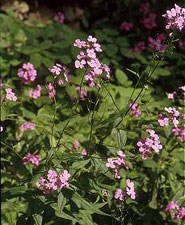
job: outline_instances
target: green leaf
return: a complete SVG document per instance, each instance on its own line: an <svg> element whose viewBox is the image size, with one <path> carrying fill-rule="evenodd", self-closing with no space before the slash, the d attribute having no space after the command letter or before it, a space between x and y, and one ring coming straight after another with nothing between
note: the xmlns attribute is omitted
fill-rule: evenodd
<svg viewBox="0 0 185 225"><path fill-rule="evenodd" d="M115 73L117 81L122 85L124 85L127 80L128 80L127 76L122 70L118 69L117 68Z"/></svg>
<svg viewBox="0 0 185 225"><path fill-rule="evenodd" d="M77 170L84 168L86 164L87 165L89 163L90 159L86 159L88 160L83 160L75 162L72 164L72 169Z"/></svg>
<svg viewBox="0 0 185 225"><path fill-rule="evenodd" d="M118 53L118 49L117 45L113 44L108 44L105 49L106 54L110 57L114 57L112 56L116 55L117 51Z"/></svg>
<svg viewBox="0 0 185 225"><path fill-rule="evenodd" d="M73 196L73 201L79 206L81 205L82 208L86 210L91 214L95 213L101 215L109 216L109 215L105 213L98 208L98 204L96 204L88 202L81 196L77 193L76 192ZM102 207L102 206L103 205L99 206Z"/></svg>
<svg viewBox="0 0 185 225"><path fill-rule="evenodd" d="M43 215L43 211L42 214L33 214L32 216L34 220L36 225L42 225Z"/></svg>
<svg viewBox="0 0 185 225"><path fill-rule="evenodd" d="M113 128L111 134L115 141L117 145L121 150L126 143L127 139L126 131L122 130L119 130L115 128Z"/></svg>
<svg viewBox="0 0 185 225"><path fill-rule="evenodd" d="M61 191L58 196L57 204L58 204L59 211L63 211L63 207L64 208L67 201L65 197L63 195Z"/></svg>
<svg viewBox="0 0 185 225"><path fill-rule="evenodd" d="M73 222L73 223L77 223L78 222L75 218L68 214L62 211L61 212L59 211L55 211L56 216L63 218L67 220L69 220Z"/></svg>

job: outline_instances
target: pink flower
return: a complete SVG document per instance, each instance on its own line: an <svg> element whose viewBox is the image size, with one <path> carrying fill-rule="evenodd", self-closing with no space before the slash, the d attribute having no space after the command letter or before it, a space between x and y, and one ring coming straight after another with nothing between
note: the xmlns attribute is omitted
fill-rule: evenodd
<svg viewBox="0 0 185 225"><path fill-rule="evenodd" d="M41 95L42 87L38 84L35 90L31 88L29 93L30 97L33 97L31 98L36 99L40 97Z"/></svg>
<svg viewBox="0 0 185 225"><path fill-rule="evenodd" d="M156 27L157 27L156 19L157 15L153 13L148 14L150 15L144 17L142 21L141 19L141 22L146 29L151 30Z"/></svg>
<svg viewBox="0 0 185 225"><path fill-rule="evenodd" d="M64 66L58 63L56 63L53 67L49 68L49 70L53 75L59 86L61 86L65 83L63 82L69 82L69 80L70 76L69 71L66 66Z"/></svg>
<svg viewBox="0 0 185 225"><path fill-rule="evenodd" d="M6 88L5 90L6 94L5 99L11 101L17 101L17 98L15 94L12 90L11 88Z"/></svg>
<svg viewBox="0 0 185 225"><path fill-rule="evenodd" d="M123 201L125 197L125 195L123 191L119 188L118 188L115 193L114 196L115 199L120 199L118 200Z"/></svg>
<svg viewBox="0 0 185 225"><path fill-rule="evenodd" d="M64 14L61 12L57 12L54 17L54 21L59 22L61 24L65 23L64 22L64 18L65 20Z"/></svg>
<svg viewBox="0 0 185 225"><path fill-rule="evenodd" d="M166 18L167 25L166 26L167 31L168 29L173 30L178 30L180 31L184 29L185 25L185 8L182 8L176 4L175 3L175 7L170 10L167 10L165 14L162 16Z"/></svg>
<svg viewBox="0 0 185 225"><path fill-rule="evenodd" d="M130 196L131 199L135 199L136 197L135 189L134 186L134 182L130 181L130 179L127 179L126 181L127 185L126 190L127 195Z"/></svg>
<svg viewBox="0 0 185 225"><path fill-rule="evenodd" d="M79 146L81 146L79 141L78 140L74 140L73 145L74 148L77 149L81 147Z"/></svg>
<svg viewBox="0 0 185 225"><path fill-rule="evenodd" d="M165 51L167 47L167 46L168 45L164 44L163 43L165 39L165 37L163 33L160 34L156 36L158 37L154 38L150 37L148 39L148 45L149 49L161 52L165 52Z"/></svg>
<svg viewBox="0 0 185 225"><path fill-rule="evenodd" d="M180 87L179 88L179 89L181 92L183 98L185 101L185 85Z"/></svg>
<svg viewBox="0 0 185 225"><path fill-rule="evenodd" d="M131 199L135 199L136 197L135 189L134 185L134 181L133 183L130 179L127 179L126 182L127 185L126 190L123 191L122 189L118 188L117 188L115 193L114 196L115 199L119 199L121 201L125 200L126 197L130 197Z"/></svg>
<svg viewBox="0 0 185 225"><path fill-rule="evenodd" d="M33 154L29 153L27 153L25 157L24 155L23 162L23 164L27 164L30 163L35 167L39 166L41 159L42 158L38 155Z"/></svg>
<svg viewBox="0 0 185 225"><path fill-rule="evenodd" d="M97 52L101 52L102 50L100 44L97 43L97 39L91 36L88 36L87 41L81 41L80 39L76 39L74 43L74 46L79 48L82 49L77 56L77 58L75 61L75 68L79 68L81 69L85 67L86 67L87 71L89 71L85 75L84 77L87 85L90 87L100 86L99 85L98 78L103 78L101 77L108 79L110 78L110 70L107 65L101 63L97 57Z"/></svg>
<svg viewBox="0 0 185 225"><path fill-rule="evenodd" d="M124 22L121 23L120 28L122 31L130 31L133 27L133 23L124 21Z"/></svg>
<svg viewBox="0 0 185 225"><path fill-rule="evenodd" d="M164 127L169 125L169 118L165 117L161 114L159 114L159 117L158 122L161 127Z"/></svg>
<svg viewBox="0 0 185 225"><path fill-rule="evenodd" d="M140 110L139 111L139 107L137 103L133 103L135 104L131 103L129 107L131 107L131 113L130 111L131 116L136 117L138 117L142 114Z"/></svg>
<svg viewBox="0 0 185 225"><path fill-rule="evenodd" d="M47 86L47 87L49 98L54 98L56 94L56 91L52 83L49 83Z"/></svg>
<svg viewBox="0 0 185 225"><path fill-rule="evenodd" d="M4 129L3 126L0 126L0 132L3 132Z"/></svg>
<svg viewBox="0 0 185 225"><path fill-rule="evenodd" d="M141 41L137 42L134 46L134 50L133 51L138 54L139 54L144 50L146 49L146 46L144 41Z"/></svg>
<svg viewBox="0 0 185 225"><path fill-rule="evenodd" d="M172 210L177 209L178 211L179 207L179 206L177 202L176 201L172 201L168 203L164 210L167 214L168 213Z"/></svg>
<svg viewBox="0 0 185 225"><path fill-rule="evenodd" d="M28 121L24 123L20 126L20 130L22 131L33 130L35 129L35 124L31 122Z"/></svg>
<svg viewBox="0 0 185 225"><path fill-rule="evenodd" d="M150 157L152 156L152 152L155 151L153 152L159 153L159 152L162 148L162 146L159 140L159 136L156 134L154 130L148 129L146 131L149 135L149 137L147 138L141 139L141 140L137 142L137 146L139 147L139 151L142 155L142 159L145 160Z"/></svg>
<svg viewBox="0 0 185 225"><path fill-rule="evenodd" d="M123 166L127 169L129 168L127 162L125 161L125 157L126 157L124 153L120 150L118 151L117 152L117 157L113 158L108 158L107 160L106 167L113 169L114 175L114 176L116 179L120 179L121 178L119 174L119 169L123 167Z"/></svg>
<svg viewBox="0 0 185 225"><path fill-rule="evenodd" d="M76 87L76 89L78 92L81 100L85 100L87 97L87 91L85 89L78 87Z"/></svg>
<svg viewBox="0 0 185 225"><path fill-rule="evenodd" d="M175 95L177 95L177 93L175 91L171 93L167 93L167 98L170 99L174 99Z"/></svg>
<svg viewBox="0 0 185 225"><path fill-rule="evenodd" d="M34 81L36 79L37 73L36 69L34 67L31 63L24 63L21 68L18 69L18 77L22 78L22 82L25 84L27 84L31 81Z"/></svg>
<svg viewBox="0 0 185 225"><path fill-rule="evenodd" d="M176 219L180 219L181 220L185 219L185 207L181 207L183 208L179 208L181 209L179 210L177 216L176 214Z"/></svg>
<svg viewBox="0 0 185 225"><path fill-rule="evenodd" d="M56 190L59 190L64 188L68 188L69 186L68 179L69 181L70 176L71 176L67 170L65 170L61 173L58 173L54 170L49 170L47 176L45 178L41 177L39 179L36 184L37 187L41 189L42 189L44 194L49 194Z"/></svg>
<svg viewBox="0 0 185 225"><path fill-rule="evenodd" d="M87 154L87 150L86 149L82 149L81 151L81 155L86 156Z"/></svg>

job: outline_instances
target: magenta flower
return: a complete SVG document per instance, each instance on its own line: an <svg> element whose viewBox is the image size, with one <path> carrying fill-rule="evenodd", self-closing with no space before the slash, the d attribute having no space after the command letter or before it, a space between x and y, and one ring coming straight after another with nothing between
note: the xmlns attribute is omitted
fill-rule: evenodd
<svg viewBox="0 0 185 225"><path fill-rule="evenodd" d="M76 91L77 90L80 97L80 101L81 99L82 101L86 99L87 97L87 92L84 88L76 87Z"/></svg>
<svg viewBox="0 0 185 225"><path fill-rule="evenodd" d="M116 179L120 179L121 178L119 172L119 171L123 166L126 170L127 169L129 168L127 162L125 161L125 157L126 157L124 153L120 150L118 151L117 152L117 157L113 158L108 158L107 160L106 167L113 169L114 175L114 176Z"/></svg>
<svg viewBox="0 0 185 225"><path fill-rule="evenodd" d="M124 22L121 23L120 28L122 31L130 31L133 27L133 23L124 21Z"/></svg>
<svg viewBox="0 0 185 225"><path fill-rule="evenodd" d="M34 130L36 125L33 123L28 121L24 123L20 126L20 130L24 132L25 131L30 130Z"/></svg>
<svg viewBox="0 0 185 225"><path fill-rule="evenodd" d="M171 93L167 93L167 98L173 100L174 98L177 94L175 91Z"/></svg>
<svg viewBox="0 0 185 225"><path fill-rule="evenodd" d="M6 88L5 90L6 94L5 99L11 101L17 101L17 98L15 94L12 90L11 88Z"/></svg>
<svg viewBox="0 0 185 225"><path fill-rule="evenodd" d="M146 29L151 30L155 28L156 27L157 27L156 19L157 15L153 13L150 13L150 14L144 17L141 21L141 22Z"/></svg>
<svg viewBox="0 0 185 225"><path fill-rule="evenodd" d="M41 95L42 88L41 85L38 84L35 90L31 88L29 94L31 98L36 99L40 97Z"/></svg>
<svg viewBox="0 0 185 225"><path fill-rule="evenodd" d="M144 41L141 41L137 42L134 46L134 50L133 50L136 54L140 54L142 51L146 49L146 46Z"/></svg>
<svg viewBox="0 0 185 225"><path fill-rule="evenodd" d="M108 66L104 64L101 63L97 57L97 53L102 51L100 44L97 43L97 39L91 36L88 36L87 41L81 41L80 39L76 39L74 43L74 46L77 47L81 50L77 56L77 58L75 61L75 68L81 68L79 69L85 68L87 69L88 68L87 72L84 77L87 85L90 87L94 87L96 86L100 87L98 80L98 78L103 78L101 77L108 79L110 78L110 70Z"/></svg>
<svg viewBox="0 0 185 225"><path fill-rule="evenodd" d="M61 12L57 12L54 17L54 21L59 22L61 24L63 24L65 19L65 17L63 13Z"/></svg>
<svg viewBox="0 0 185 225"><path fill-rule="evenodd" d="M165 37L163 33L160 34L156 36L158 37L154 38L150 37L148 39L148 45L149 49L161 52L165 52L165 51L167 47L167 45L163 43L165 39Z"/></svg>
<svg viewBox="0 0 185 225"><path fill-rule="evenodd" d="M115 199L120 199L118 200L123 201L125 198L125 193L121 190L123 189L118 188L115 193L114 196Z"/></svg>
<svg viewBox="0 0 185 225"><path fill-rule="evenodd" d="M130 196L131 199L135 199L136 197L135 189L134 184L135 183L129 180L131 179L127 179L126 181L127 185L126 190L127 195Z"/></svg>
<svg viewBox="0 0 185 225"><path fill-rule="evenodd" d="M74 140L73 144L73 148L77 149L81 147L79 146L81 146L79 141L78 140Z"/></svg>
<svg viewBox="0 0 185 225"><path fill-rule="evenodd" d="M64 85L65 82L69 82L69 80L70 76L69 71L66 66L64 66L58 63L56 63L53 67L49 68L49 70L52 74L57 82L58 85L60 86Z"/></svg>
<svg viewBox="0 0 185 225"><path fill-rule="evenodd" d="M142 159L145 160L150 157L152 156L153 152L153 151L157 153L159 153L159 152L162 148L162 146L160 142L159 137L155 132L154 130L148 129L146 131L147 134L148 132L149 136L148 138L141 139L141 140L137 142L137 146L139 147L139 151L142 155Z"/></svg>
<svg viewBox="0 0 185 225"><path fill-rule="evenodd" d="M130 179L127 179L126 182L127 186L125 190L123 190L119 188L117 188L115 194L114 193L114 198L119 200L122 201L126 199L128 197L129 197L134 200L136 198L136 194L134 185L134 181L133 183Z"/></svg>
<svg viewBox="0 0 185 225"><path fill-rule="evenodd" d="M71 176L67 170L65 170L61 173L58 173L54 170L49 170L47 175L44 179L44 177L40 177L36 184L37 188L42 189L44 194L50 194L54 191L69 187L69 185L68 181L70 177Z"/></svg>
<svg viewBox="0 0 185 225"><path fill-rule="evenodd" d="M87 154L87 150L86 149L82 149L81 151L81 155L86 156Z"/></svg>
<svg viewBox="0 0 185 225"><path fill-rule="evenodd" d="M136 117L138 117L142 114L140 110L139 111L139 107L137 103L132 104L134 103L132 103L128 106L131 107L131 111L130 112L131 116Z"/></svg>
<svg viewBox="0 0 185 225"><path fill-rule="evenodd" d="M54 98L56 94L56 91L53 84L51 83L50 82L47 86L47 87L49 98Z"/></svg>
<svg viewBox="0 0 185 225"><path fill-rule="evenodd" d="M23 158L23 164L28 164L29 163L33 165L34 167L38 167L40 163L41 159L42 158L38 155L33 154L29 153L27 153Z"/></svg>
<svg viewBox="0 0 185 225"><path fill-rule="evenodd" d="M37 73L36 69L34 67L31 63L24 63L21 68L18 69L18 77L22 78L22 82L25 84L27 84L31 81L34 81L36 79Z"/></svg>
<svg viewBox="0 0 185 225"><path fill-rule="evenodd" d="M177 30L182 31L184 29L185 25L185 8L182 8L176 4L175 4L174 8L170 9L172 10L167 10L165 14L162 16L166 18L167 26L166 24L166 29L169 30Z"/></svg>

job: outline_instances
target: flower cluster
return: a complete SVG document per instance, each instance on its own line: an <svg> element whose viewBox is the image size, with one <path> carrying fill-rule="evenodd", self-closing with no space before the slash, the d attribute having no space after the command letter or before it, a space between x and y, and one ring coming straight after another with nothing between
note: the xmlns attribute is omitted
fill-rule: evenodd
<svg viewBox="0 0 185 225"><path fill-rule="evenodd" d="M168 203L164 210L164 211L166 214L171 216L173 220L181 220L185 219L185 207L180 207L178 203L179 202L173 201L172 201Z"/></svg>
<svg viewBox="0 0 185 225"><path fill-rule="evenodd" d="M64 84L65 82L69 82L70 74L69 76L69 71L66 66L62 65L58 63L56 63L53 67L49 68L49 70L53 75L59 86L65 85Z"/></svg>
<svg viewBox="0 0 185 225"><path fill-rule="evenodd" d="M118 151L117 152L117 157L115 158L108 158L107 160L106 167L113 169L114 173L114 177L118 179L122 178L121 177L119 171L122 167L125 167L127 169L129 168L127 162L126 164L125 157L126 157L124 153L120 150Z"/></svg>
<svg viewBox="0 0 185 225"><path fill-rule="evenodd" d="M178 137L177 138L180 142L184 142L185 140L185 125L181 127L176 127L172 128L172 132L174 135L174 136Z"/></svg>
<svg viewBox="0 0 185 225"><path fill-rule="evenodd" d="M36 99L40 97L41 95L42 88L41 85L38 84L35 90L31 88L29 94L31 98Z"/></svg>
<svg viewBox="0 0 185 225"><path fill-rule="evenodd" d="M142 114L140 110L139 111L139 107L137 103L131 103L130 105L131 109L131 113L130 111L131 116L136 117L138 117Z"/></svg>
<svg viewBox="0 0 185 225"><path fill-rule="evenodd" d="M151 129L147 129L146 132L147 133L149 134L149 137L142 139L141 140L137 142L137 146L139 147L139 151L142 155L142 159L144 159L144 160L152 156L152 151L157 152L155 153L159 153L159 152L162 148L162 146L160 142L159 137L155 132L155 131Z"/></svg>
<svg viewBox="0 0 185 225"><path fill-rule="evenodd" d="M29 153L27 153L23 158L23 164L27 164L30 163L35 167L39 166L41 159L40 155L33 154Z"/></svg>
<svg viewBox="0 0 185 225"><path fill-rule="evenodd" d="M25 131L30 130L34 130L35 128L35 124L31 122L28 121L24 123L20 126L20 130L24 132Z"/></svg>
<svg viewBox="0 0 185 225"><path fill-rule="evenodd" d="M51 83L50 82L47 86L47 87L49 98L54 98L56 94L56 91L54 85Z"/></svg>
<svg viewBox="0 0 185 225"><path fill-rule="evenodd" d="M6 94L5 99L11 101L17 101L17 97L14 92L13 92L11 88L6 88L5 90Z"/></svg>
<svg viewBox="0 0 185 225"><path fill-rule="evenodd" d="M155 13L151 13L147 15L141 20L141 22L146 29L151 30L156 27L157 27L156 19L157 15Z"/></svg>
<svg viewBox="0 0 185 225"><path fill-rule="evenodd" d="M24 63L21 68L18 69L18 77L22 78L22 82L25 84L27 84L31 81L34 81L36 79L37 73L36 69L34 67L31 63Z"/></svg>
<svg viewBox="0 0 185 225"><path fill-rule="evenodd" d="M180 87L179 88L179 89L181 92L182 97L185 101L185 85Z"/></svg>
<svg viewBox="0 0 185 225"><path fill-rule="evenodd" d="M178 127L177 126L179 123L178 118L180 114L178 110L177 110L173 107L165 107L165 111L167 112L167 116L166 118L163 114L159 114L159 117L158 122L161 127L164 127L169 125L171 121L173 123L174 127Z"/></svg>
<svg viewBox="0 0 185 225"><path fill-rule="evenodd" d="M64 14L61 12L57 12L54 17L54 21L59 22L61 24L65 23L64 22L64 18L65 20Z"/></svg>
<svg viewBox="0 0 185 225"><path fill-rule="evenodd" d="M174 91L170 93L167 93L167 98L171 100L175 100L175 97L181 99L181 97L184 101L185 99L185 86L180 86L177 91Z"/></svg>
<svg viewBox="0 0 185 225"><path fill-rule="evenodd" d="M131 199L135 199L136 197L135 189L134 184L135 183L129 180L131 179L127 179L126 182L127 186L125 190L124 191L120 188L117 189L114 195L115 200L116 199L119 199L121 201L125 200L126 197L130 197Z"/></svg>
<svg viewBox="0 0 185 225"><path fill-rule="evenodd" d="M121 23L120 28L122 31L130 31L133 27L133 23L124 21L124 22Z"/></svg>
<svg viewBox="0 0 185 225"><path fill-rule="evenodd" d="M142 51L146 49L146 46L144 41L140 41L136 43L135 42L134 49L133 51L137 54L140 54Z"/></svg>
<svg viewBox="0 0 185 225"><path fill-rule="evenodd" d="M36 184L37 188L42 189L44 194L49 194L53 192L54 191L69 187L69 185L68 181L70 177L71 176L67 170L65 170L61 173L58 173L54 170L49 170L46 177L40 177Z"/></svg>
<svg viewBox="0 0 185 225"><path fill-rule="evenodd" d="M166 18L167 22L166 29L169 30L169 29L172 30L177 30L181 31L185 26L185 8L182 8L176 4L175 4L174 8L170 9L172 10L167 10L165 14L162 16Z"/></svg>
<svg viewBox="0 0 185 225"><path fill-rule="evenodd" d="M80 150L80 154L84 156L88 155L87 154L87 150L85 148L81 148L81 145L79 141L78 140L74 140L73 144L73 148L77 150Z"/></svg>
<svg viewBox="0 0 185 225"><path fill-rule="evenodd" d="M149 49L161 52L164 52L166 50L167 46L168 45L163 44L163 43L165 39L165 37L163 33L162 33L158 35L157 36L155 39L151 37L148 38L148 45Z"/></svg>
<svg viewBox="0 0 185 225"><path fill-rule="evenodd" d="M98 52L102 52L102 50L100 44L97 43L97 39L91 36L88 36L87 41L81 41L80 39L76 39L74 43L74 46L79 48L81 50L77 56L77 60L75 60L75 68L85 68L86 66L87 71L84 77L86 82L89 87L99 86L100 85L98 81L97 83L97 78L99 78L103 77L109 79L110 77L110 71L109 67L105 64L102 64L97 57L96 53Z"/></svg>

